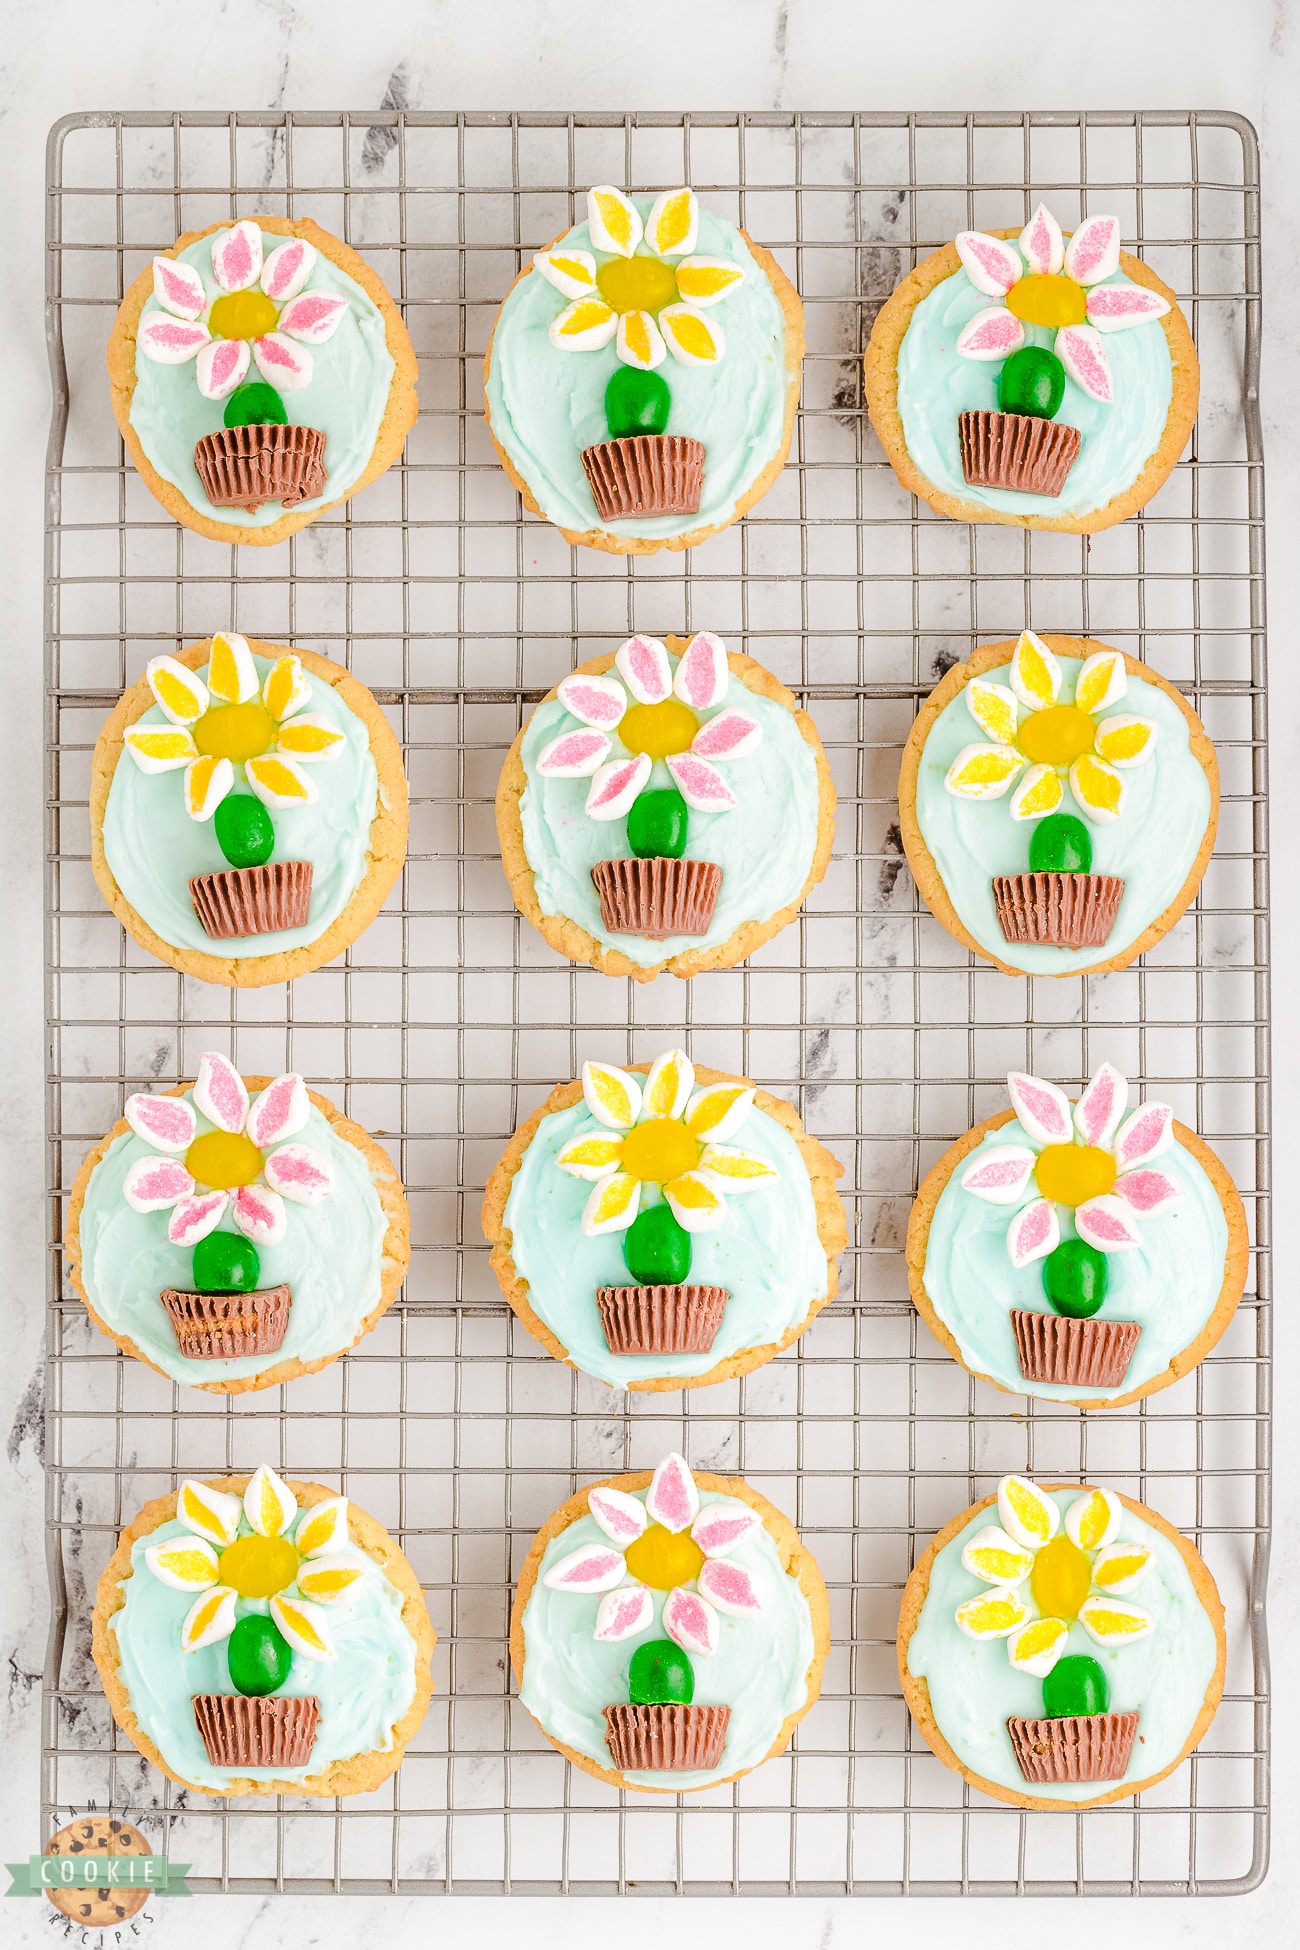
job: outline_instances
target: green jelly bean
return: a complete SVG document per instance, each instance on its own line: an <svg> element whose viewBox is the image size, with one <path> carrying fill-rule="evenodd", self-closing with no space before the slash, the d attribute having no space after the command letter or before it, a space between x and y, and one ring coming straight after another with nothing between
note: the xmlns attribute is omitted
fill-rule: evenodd
<svg viewBox="0 0 1300 1950"><path fill-rule="evenodd" d="M636 858L681 858L687 842L688 810L682 794L674 787L644 791L634 802L627 816L628 844Z"/></svg>
<svg viewBox="0 0 1300 1950"><path fill-rule="evenodd" d="M1071 814L1058 813L1049 815L1035 823L1029 842L1029 868L1031 872L1054 871L1073 873L1090 873L1092 866L1092 844L1089 832L1082 820Z"/></svg>
<svg viewBox="0 0 1300 1950"><path fill-rule="evenodd" d="M248 381L237 387L227 401L224 411L224 426L228 429L244 425L265 424L286 424L288 414L278 391L264 380Z"/></svg>
<svg viewBox="0 0 1300 1950"><path fill-rule="evenodd" d="M1072 1238L1061 1242L1044 1261L1043 1280L1046 1295L1054 1311L1063 1316L1086 1319L1097 1313L1104 1302L1108 1280L1107 1256L1082 1239Z"/></svg>
<svg viewBox="0 0 1300 1950"><path fill-rule="evenodd" d="M1061 360L1052 352L1042 347L1026 346L1011 355L1004 363L998 379L998 406L1004 412L1053 419L1059 410L1064 396L1065 372Z"/></svg>
<svg viewBox="0 0 1300 1950"><path fill-rule="evenodd" d="M252 795L231 793L219 804L214 815L214 833L224 857L235 868L260 866L270 859L275 843L275 833L270 813L263 803Z"/></svg>
<svg viewBox="0 0 1300 1950"><path fill-rule="evenodd" d="M692 1257L690 1236L676 1219L666 1201L662 1201L641 1211L625 1235L624 1254L628 1269L637 1283L648 1285L673 1285L685 1282L689 1275Z"/></svg>
<svg viewBox="0 0 1300 1950"><path fill-rule="evenodd" d="M1043 1705L1045 1718L1059 1718L1103 1714L1109 1710L1109 1685L1102 1667L1092 1656L1078 1654L1063 1656L1043 1679Z"/></svg>
<svg viewBox="0 0 1300 1950"><path fill-rule="evenodd" d="M628 1679L628 1693L631 1704L674 1703L691 1704L694 1691L694 1672L688 1656L672 1640L660 1639L640 1645L631 1657Z"/></svg>
<svg viewBox="0 0 1300 1950"><path fill-rule="evenodd" d="M605 395L605 410L611 439L641 435L658 435L665 432L669 416L671 397L667 382L656 372L620 365L609 380Z"/></svg>
<svg viewBox="0 0 1300 1950"><path fill-rule="evenodd" d="M231 1682L241 1695L262 1697L274 1693L288 1678L292 1657L292 1649L271 1618L251 1613L238 1621L228 1641L227 1658Z"/></svg>
<svg viewBox="0 0 1300 1950"><path fill-rule="evenodd" d="M255 1290L259 1285L260 1267L257 1251L251 1240L233 1232L217 1230L200 1240L192 1250L192 1278L195 1291L215 1293Z"/></svg>

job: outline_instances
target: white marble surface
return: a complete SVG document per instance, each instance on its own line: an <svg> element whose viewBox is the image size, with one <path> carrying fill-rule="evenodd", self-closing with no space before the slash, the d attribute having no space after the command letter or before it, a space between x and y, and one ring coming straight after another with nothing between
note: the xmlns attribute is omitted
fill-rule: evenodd
<svg viewBox="0 0 1300 1950"><path fill-rule="evenodd" d="M1300 947L1292 834L1300 827L1300 690L1294 645L1300 614L1297 319L1300 297L1295 231L1300 160L1300 12L1292 1L1096 0L1090 9L1025 8L1021 0L991 0L979 10L957 0L661 0L653 9L581 0L388 0L362 11L350 0L234 0L180 8L171 0L9 0L0 88L0 144L10 240L0 292L6 353L0 519L9 549L5 708L0 714L0 810L5 838L4 911L9 950L0 971L0 1018L8 1024L10 1059L0 1069L0 1238L4 1238L8 1335L0 1381L10 1469L0 1516L0 1633L8 1668L0 1704L3 1828L11 1856L37 1848L38 1683L46 1633L39 1439L43 1211L40 772L41 478L49 402L41 319L43 146L49 123L70 110L103 107L257 107L676 108L1227 107L1250 116L1263 137L1266 321L1263 391L1269 474L1276 949L1281 979L1276 1042L1278 1395L1285 1406L1300 1347L1294 1311L1296 1124L1289 1111L1300 1047L1289 1021L1292 959ZM1278 1931L1300 1896L1296 1833L1300 1583L1295 1484L1300 1424L1284 1411L1278 1424L1278 1526L1271 1607L1276 1689L1274 1870L1260 1893L1235 1903L1069 1904L1012 1916L1009 1905L917 1903L879 1919L848 1903L679 1904L514 1902L200 1900L177 1909L158 1902L145 1940L174 1943L197 1931L208 1950L227 1945L343 1945L382 1929L394 1945L423 1940L570 1943L576 1930L616 1927L624 1944L652 1943L689 1921L718 1944L846 1945L872 1926L906 1929L916 1943L1003 1941L1008 1930L1049 1930L1064 1946L1115 1926L1152 1944L1234 1941ZM52 1918L34 1903L3 1911L6 1941L45 1941Z"/></svg>

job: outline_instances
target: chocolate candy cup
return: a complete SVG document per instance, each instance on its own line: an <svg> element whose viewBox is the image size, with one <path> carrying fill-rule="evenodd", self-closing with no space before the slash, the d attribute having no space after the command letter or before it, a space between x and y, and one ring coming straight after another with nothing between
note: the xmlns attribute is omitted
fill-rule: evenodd
<svg viewBox="0 0 1300 1950"><path fill-rule="evenodd" d="M1106 945L1113 927L1125 884L1121 877L1107 875L1043 871L994 877L992 884L996 913L1005 939L1012 944L1044 944L1073 949Z"/></svg>
<svg viewBox="0 0 1300 1950"><path fill-rule="evenodd" d="M189 883L192 905L206 933L211 939L225 939L277 932L307 924L313 874L312 862L287 861L222 871L194 878Z"/></svg>
<svg viewBox="0 0 1300 1950"><path fill-rule="evenodd" d="M258 1767L306 1767L310 1761L321 1706L317 1697L257 1696L200 1694L193 1697L194 1718L211 1764L227 1768Z"/></svg>
<svg viewBox="0 0 1300 1950"><path fill-rule="evenodd" d="M635 516L687 515L699 512L705 449L701 442L678 435L634 435L605 442L584 450L581 457L601 520L608 522Z"/></svg>
<svg viewBox="0 0 1300 1950"><path fill-rule="evenodd" d="M607 1344L614 1354L648 1354L709 1353L730 1292L718 1286L679 1284L597 1288L596 1297Z"/></svg>
<svg viewBox="0 0 1300 1950"><path fill-rule="evenodd" d="M964 478L968 484L998 487L1057 498L1082 444L1078 428L1034 416L990 411L966 411L959 415L959 432Z"/></svg>
<svg viewBox="0 0 1300 1950"><path fill-rule="evenodd" d="M326 477L324 454L326 435L306 426L264 423L219 429L197 441L193 460L209 502L215 507L238 507L250 512L269 502L278 501L287 509L324 493Z"/></svg>
<svg viewBox="0 0 1300 1950"><path fill-rule="evenodd" d="M280 1349L287 1330L292 1294L288 1283L269 1289L222 1293L206 1293L166 1289L159 1296L171 1320L180 1353L190 1360L222 1359L270 1353Z"/></svg>
<svg viewBox="0 0 1300 1950"><path fill-rule="evenodd" d="M629 932L653 939L704 934L710 926L723 877L721 867L709 861L657 857L648 859L632 858L599 862L592 870L592 878L600 900L602 923L610 933Z"/></svg>
<svg viewBox="0 0 1300 1950"><path fill-rule="evenodd" d="M1096 1318L1074 1318L1016 1308L1010 1315L1023 1377L1029 1381L1108 1388L1118 1387L1123 1381L1142 1331L1140 1323Z"/></svg>
<svg viewBox="0 0 1300 1950"><path fill-rule="evenodd" d="M1055 1719L1011 1718L1006 1722L1022 1777L1031 1784L1116 1781L1124 1778L1139 1720L1137 1712L1111 1713Z"/></svg>
<svg viewBox="0 0 1300 1950"><path fill-rule="evenodd" d="M730 1706L667 1703L636 1705L625 1703L604 1708L607 1743L615 1765L621 1772L705 1770L715 1768L720 1762L731 1713Z"/></svg>

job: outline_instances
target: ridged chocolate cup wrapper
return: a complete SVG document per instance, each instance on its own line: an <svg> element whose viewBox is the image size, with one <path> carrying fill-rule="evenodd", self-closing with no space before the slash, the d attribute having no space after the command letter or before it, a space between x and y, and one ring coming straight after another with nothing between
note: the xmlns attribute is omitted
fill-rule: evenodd
<svg viewBox="0 0 1300 1950"><path fill-rule="evenodd" d="M711 923L723 877L721 867L710 861L658 857L646 859L631 858L599 862L590 872L599 897L603 925L610 933L631 933L654 939L705 934Z"/></svg>
<svg viewBox="0 0 1300 1950"><path fill-rule="evenodd" d="M279 932L307 924L314 869L312 862L286 861L226 870L190 879L189 889L194 910L209 938L217 940Z"/></svg>
<svg viewBox="0 0 1300 1950"><path fill-rule="evenodd" d="M612 1352L619 1355L707 1353L711 1350L729 1295L728 1290L717 1286L678 1284L597 1288L596 1299L607 1344Z"/></svg>
<svg viewBox="0 0 1300 1950"><path fill-rule="evenodd" d="M689 515L699 513L705 449L701 442L679 435L636 435L604 442L582 451L581 458L601 520L608 522L631 517Z"/></svg>
<svg viewBox="0 0 1300 1950"><path fill-rule="evenodd" d="M305 1767L310 1761L321 1707L317 1697L217 1695L201 1694L193 1697L194 1718L211 1764L227 1768L260 1767Z"/></svg>
<svg viewBox="0 0 1300 1950"><path fill-rule="evenodd" d="M199 439L194 451L194 463L209 502L215 507L237 507L250 512L276 500L286 509L322 495L326 485L325 434L307 426L266 423L220 429Z"/></svg>
<svg viewBox="0 0 1300 1950"><path fill-rule="evenodd" d="M1055 870L994 877L992 883L995 911L1007 943L1049 945L1070 949L1104 946L1111 935L1126 882L1118 876L1061 872Z"/></svg>
<svg viewBox="0 0 1300 1950"><path fill-rule="evenodd" d="M1079 430L1063 423L1034 416L987 410L959 414L959 435L964 478L967 484L998 487L1055 498L1059 496L1082 443Z"/></svg>
<svg viewBox="0 0 1300 1950"><path fill-rule="evenodd" d="M1116 1781L1124 1778L1140 1718L1137 1712L1111 1713L1051 1719L1009 1718L1007 1725L1018 1765L1026 1782L1033 1784Z"/></svg>
<svg viewBox="0 0 1300 1950"><path fill-rule="evenodd" d="M181 1355L196 1360L238 1358L275 1352L283 1343L288 1325L292 1294L288 1283L275 1288L223 1293L206 1293L166 1289L159 1296L172 1324Z"/></svg>
<svg viewBox="0 0 1300 1950"><path fill-rule="evenodd" d="M607 1744L617 1770L624 1772L712 1770L720 1763L731 1713L730 1706L667 1703L638 1705L620 1704L604 1708Z"/></svg>
<svg viewBox="0 0 1300 1950"><path fill-rule="evenodd" d="M1142 1331L1140 1323L1130 1321L1074 1318L1016 1308L1010 1314L1023 1379L1036 1382L1106 1388L1118 1387L1123 1381Z"/></svg>

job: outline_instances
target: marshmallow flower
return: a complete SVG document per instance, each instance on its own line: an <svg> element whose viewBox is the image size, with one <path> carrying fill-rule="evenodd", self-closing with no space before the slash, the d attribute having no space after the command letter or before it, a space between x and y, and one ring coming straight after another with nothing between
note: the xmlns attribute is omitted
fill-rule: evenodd
<svg viewBox="0 0 1300 1950"><path fill-rule="evenodd" d="M1139 1221L1167 1210L1182 1193L1178 1183L1152 1162L1175 1144L1172 1108L1157 1102L1142 1103L1126 1116L1129 1082L1105 1062L1074 1105L1056 1085L1018 1072L1008 1076L1008 1087L1015 1113L1030 1142L981 1147L960 1178L962 1188L982 1201L1015 1208L1006 1237L1008 1256L1017 1269L1052 1253L1061 1240L1057 1205L1072 1207L1075 1230L1086 1243L1108 1255L1140 1246Z"/></svg>
<svg viewBox="0 0 1300 1950"><path fill-rule="evenodd" d="M1056 327L1053 348L1070 378L1091 398L1107 405L1114 402L1113 380L1102 335L1146 324L1169 312L1168 300L1143 286L1106 284L1120 266L1120 224L1115 216L1095 216L1081 223L1066 243L1056 219L1040 204L1015 244L975 230L959 233L955 243L963 267L975 289L997 302L973 314L956 339L957 354L980 361L1004 360L1026 343L1025 323Z"/></svg>
<svg viewBox="0 0 1300 1950"><path fill-rule="evenodd" d="M179 660L166 656L151 659L145 672L148 685L169 725L135 723L124 732L125 745L139 769L148 775L184 769L183 792L186 813L194 821L207 821L233 788L238 767L253 792L270 809L284 809L317 802L318 788L301 766L340 758L347 736L318 715L301 714L313 691L297 656L277 658L261 684L247 639L232 632L213 637L206 683Z"/></svg>
<svg viewBox="0 0 1300 1950"><path fill-rule="evenodd" d="M561 351L597 351L614 341L619 361L644 371L659 367L669 355L686 367L715 367L726 351L721 327L705 315L744 279L743 269L731 260L694 255L699 219L697 199L688 187L666 191L658 198L644 221L628 197L610 185L588 191L587 212L590 241L603 260L599 266L592 252L563 243L535 254L532 267L571 302L552 322L548 334L551 344Z"/></svg>
<svg viewBox="0 0 1300 1950"><path fill-rule="evenodd" d="M169 1211L168 1238L172 1244L189 1248L216 1229L228 1208L235 1227L258 1246L278 1245L288 1228L284 1199L311 1207L332 1195L334 1184L330 1161L309 1146L287 1142L307 1125L312 1107L303 1078L293 1072L274 1079L251 1103L244 1081L224 1056L210 1051L201 1056L191 1098L135 1094L126 1101L125 1114L129 1127L155 1151L135 1161L125 1174L122 1190L129 1207L140 1213ZM196 1110L216 1128L199 1134Z"/></svg>
<svg viewBox="0 0 1300 1950"><path fill-rule="evenodd" d="M206 399L221 401L246 379L253 363L261 377L281 392L303 390L314 374L311 348L326 343L337 330L349 305L344 297L308 288L319 257L314 246L292 237L264 256L264 234L247 218L212 235L211 267L219 291L211 299L199 271L184 261L161 257L154 259L154 296L162 309L143 318L138 335L139 350L155 363L180 365L194 360L197 388Z"/></svg>
<svg viewBox="0 0 1300 1950"><path fill-rule="evenodd" d="M1119 1499L1109 1491L1086 1488L1065 1512L1063 1531L1058 1505L1026 1480L1008 1474L998 1488L998 1524L981 1529L962 1550L962 1567L993 1589L966 1600L956 1610L955 1621L961 1632L977 1642L1005 1638L1010 1665L1040 1680L1049 1673L1066 1650L1071 1625L1077 1621L1097 1645L1112 1648L1147 1637L1156 1629L1150 1614L1119 1597L1137 1587L1150 1569L1151 1553L1146 1546L1115 1541L1124 1513Z"/></svg>
<svg viewBox="0 0 1300 1950"><path fill-rule="evenodd" d="M1029 822L1059 811L1065 801L1065 780L1077 805L1093 824L1109 824L1121 818L1125 797L1124 771L1148 762L1156 744L1157 726L1149 719L1111 710L1127 695L1127 673L1123 654L1111 649L1096 651L1079 668L1073 702L1061 704L1063 670L1049 646L1031 630L1022 631L1009 666L1010 688L983 677L972 678L963 693L969 712L990 742L968 744L958 753L943 781L952 796L974 800L999 800L1014 786L1009 808L1012 819Z"/></svg>
<svg viewBox="0 0 1300 1950"><path fill-rule="evenodd" d="M614 657L618 676L575 673L557 685L558 700L583 728L562 733L540 752L536 769L547 777L592 777L584 811L596 821L624 817L651 779L655 760L662 760L686 803L694 811L719 813L733 811L736 801L717 766L749 755L761 741L762 728L750 715L735 707L720 709L731 682L725 645L704 631L692 638L674 670L664 643L638 634L623 644ZM625 755L614 757L615 733Z"/></svg>
<svg viewBox="0 0 1300 1950"><path fill-rule="evenodd" d="M621 1641L647 1630L655 1612L650 1587L667 1590L661 1618L664 1633L690 1654L708 1656L719 1648L720 1614L741 1618L761 1612L762 1596L750 1573L725 1561L729 1555L762 1521L757 1512L717 1503L701 1506L698 1488L683 1457L669 1454L655 1471L644 1500L609 1487L593 1486L588 1497L588 1510L610 1543L583 1545L562 1559L545 1575L544 1584L559 1591L602 1594L592 1637L599 1641Z"/></svg>

